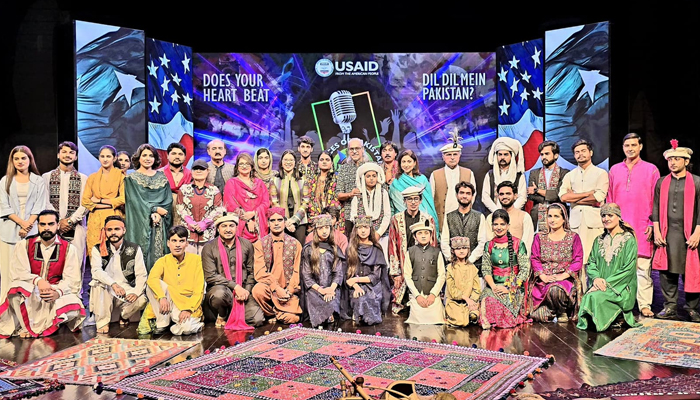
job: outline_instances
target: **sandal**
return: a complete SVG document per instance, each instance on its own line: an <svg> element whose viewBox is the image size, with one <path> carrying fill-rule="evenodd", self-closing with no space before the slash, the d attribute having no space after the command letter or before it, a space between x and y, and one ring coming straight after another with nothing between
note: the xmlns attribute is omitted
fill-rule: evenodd
<svg viewBox="0 0 700 400"><path fill-rule="evenodd" d="M121 327L126 327L130 324L130 320L128 319L124 319L120 317L120 322L119 320L120 326Z"/></svg>

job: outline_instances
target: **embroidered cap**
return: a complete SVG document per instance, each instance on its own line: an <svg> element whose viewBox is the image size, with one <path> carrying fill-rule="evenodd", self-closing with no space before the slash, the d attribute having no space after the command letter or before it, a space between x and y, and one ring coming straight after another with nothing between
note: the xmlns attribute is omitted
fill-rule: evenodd
<svg viewBox="0 0 700 400"><path fill-rule="evenodd" d="M470 248L470 242L469 238L465 237L463 237L457 236L459 237L454 237L450 239L450 244L452 249L467 247L465 248Z"/></svg>
<svg viewBox="0 0 700 400"><path fill-rule="evenodd" d="M370 226L372 225L372 221L371 216L362 215L355 217L354 224L356 226Z"/></svg>
<svg viewBox="0 0 700 400"><path fill-rule="evenodd" d="M283 208L279 207L272 207L267 210L266 211L266 218L269 219L272 215L277 214L281 215L284 219L285 215L285 211Z"/></svg>
<svg viewBox="0 0 700 400"><path fill-rule="evenodd" d="M239 223L239 218L236 214L229 213L218 218L215 222L216 229L221 223L228 222L234 222L237 226Z"/></svg>
<svg viewBox="0 0 700 400"><path fill-rule="evenodd" d="M692 149L685 147L678 147L678 140L674 139L670 141L672 148L664 151L663 155L666 160L670 157L680 157L690 159L693 153Z"/></svg>
<svg viewBox="0 0 700 400"><path fill-rule="evenodd" d="M331 215L327 214L321 214L317 216L316 216L314 220L314 224L316 228L322 227L325 226L332 226L333 224L332 218Z"/></svg>
<svg viewBox="0 0 700 400"><path fill-rule="evenodd" d="M621 215L621 210L619 206L615 203L606 203L601 209L600 214L601 216L606 215L616 215L620 218L622 218Z"/></svg>
<svg viewBox="0 0 700 400"><path fill-rule="evenodd" d="M430 226L430 221L427 219L423 221L421 221L410 226L411 233L415 233L422 230L429 230L433 232L434 228L431 224Z"/></svg>
<svg viewBox="0 0 700 400"><path fill-rule="evenodd" d="M405 198L415 196L421 196L423 191L424 191L424 187L418 186L412 186L403 190L401 193L404 199Z"/></svg>
<svg viewBox="0 0 700 400"><path fill-rule="evenodd" d="M459 136L457 129L454 129L450 134L449 140L453 141L447 144L440 148L441 153L448 153L457 151L461 153L463 146L458 142L462 139Z"/></svg>

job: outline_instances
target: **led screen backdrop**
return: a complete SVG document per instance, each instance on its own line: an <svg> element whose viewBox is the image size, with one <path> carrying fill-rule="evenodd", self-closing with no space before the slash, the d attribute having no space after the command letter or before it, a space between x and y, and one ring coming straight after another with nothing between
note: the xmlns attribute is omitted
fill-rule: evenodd
<svg viewBox="0 0 700 400"><path fill-rule="evenodd" d="M79 171L89 175L98 170L100 165L97 158L102 145L112 145L119 151L124 150L133 154L138 146L146 141L145 104L144 31L79 21L75 21L76 102L77 124L77 137L79 148Z"/></svg>
<svg viewBox="0 0 700 400"><path fill-rule="evenodd" d="M558 142L561 147L561 159L575 166L576 162L571 151L571 145L579 139L586 139L594 144L593 163L608 170L610 130L609 95L610 61L609 22L601 22L545 32L545 60L546 98L545 133L546 139ZM558 162L561 166L566 167L566 163Z"/></svg>
<svg viewBox="0 0 700 400"><path fill-rule="evenodd" d="M451 130L459 131L464 149L461 161L473 170L481 180L487 171L486 154L496 136L497 112L495 84L495 53L347 54L240 54L234 53L196 54L192 57L194 77L195 156L208 158L205 143L216 138L222 139L228 147L227 160L233 160L239 152L251 152L260 147L267 147L273 152L275 169L284 149L296 148L299 137L307 135L315 141L314 158L324 149L332 150L336 163L344 159L348 138L357 137L365 139L367 156L379 161L380 153L376 146L388 140L395 142L401 148L409 148L419 153L420 171L428 176L433 169L444 165L439 148L445 144Z"/></svg>

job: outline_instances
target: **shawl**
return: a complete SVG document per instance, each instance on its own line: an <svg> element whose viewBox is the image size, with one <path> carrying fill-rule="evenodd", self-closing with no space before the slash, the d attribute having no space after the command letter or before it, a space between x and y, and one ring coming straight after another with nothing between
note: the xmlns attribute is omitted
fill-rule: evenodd
<svg viewBox="0 0 700 400"><path fill-rule="evenodd" d="M423 187L422 199L419 210L428 214L432 217L435 223L436 235L439 241L440 230L437 213L434 204L432 189L426 177L422 174L415 177L410 176L407 174L401 174L401 176L394 179L391 185L390 198L394 215L401 212L405 211L406 207L401 192L407 188L413 186Z"/></svg>
<svg viewBox="0 0 700 400"><path fill-rule="evenodd" d="M236 299L234 292L233 296L231 312L225 326L225 330L242 330L255 329L245 323L245 302ZM235 283L240 286L242 286L242 253L239 236L235 236L236 256L236 274ZM218 241L218 248L225 275L228 280L232 280L230 269L228 254L221 238L219 236Z"/></svg>
<svg viewBox="0 0 700 400"><path fill-rule="evenodd" d="M279 202L280 206L285 209L285 217L290 219L289 210L287 206L290 184L292 188L291 193L293 197L295 206L295 210L297 210L301 201L301 192L299 189L299 185L297 180L292 179L291 174L286 174L284 178L281 180L280 187L280 197Z"/></svg>
<svg viewBox="0 0 700 400"><path fill-rule="evenodd" d="M172 193L177 194L182 186L186 184L191 183L193 178L192 179L191 171L187 168L183 166L182 170L183 176L179 184L175 184L173 176L169 164L161 169L167 177Z"/></svg>
<svg viewBox="0 0 700 400"><path fill-rule="evenodd" d="M63 218L70 218L73 214L81 205L81 191L82 187L81 182L81 177L79 173L75 168L70 172L67 205L67 213ZM49 183L49 200L54 209L58 211L60 208L60 190L61 176L60 169L57 168L51 172Z"/></svg>
<svg viewBox="0 0 700 400"><path fill-rule="evenodd" d="M283 234L283 269L286 282L289 282L294 272L294 265L296 250L296 245L298 242L295 238L287 234ZM265 263L268 272L272 272L273 264L272 258L273 254L273 238L271 234L265 236L262 240L262 246Z"/></svg>
<svg viewBox="0 0 700 400"><path fill-rule="evenodd" d="M238 177L234 177L227 182L224 191L224 201L227 211L232 212L242 209L243 212L256 211L256 222L259 228L258 233L251 233L246 228L246 224L242 220L238 227L237 235L246 238L252 242L256 241L259 237L267 235L268 231L268 223L265 217L265 211L271 207L270 198L268 188L264 181L258 178L253 178L253 188L249 186Z"/></svg>

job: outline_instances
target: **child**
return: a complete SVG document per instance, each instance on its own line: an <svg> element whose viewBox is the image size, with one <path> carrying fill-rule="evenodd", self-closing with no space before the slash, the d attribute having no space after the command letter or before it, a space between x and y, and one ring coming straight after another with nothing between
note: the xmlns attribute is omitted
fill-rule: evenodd
<svg viewBox="0 0 700 400"><path fill-rule="evenodd" d="M446 301L445 310L446 320L449 325L456 326L466 326L472 323L477 323L479 316L479 299L481 292L480 282L477 268L467 260L470 253L470 243L468 238L464 237L453 237L450 241L452 257L452 263L447 266L446 288Z"/></svg>
<svg viewBox="0 0 700 400"><path fill-rule="evenodd" d="M419 324L444 324L444 307L440 295L444 285L446 272L443 258L439 248L430 245L431 235L434 228L427 220L411 225L410 229L415 238L416 244L408 249L404 257L404 279L409 290L409 301L410 313L406 323Z"/></svg>

